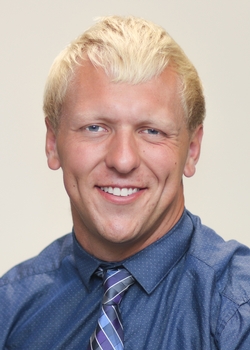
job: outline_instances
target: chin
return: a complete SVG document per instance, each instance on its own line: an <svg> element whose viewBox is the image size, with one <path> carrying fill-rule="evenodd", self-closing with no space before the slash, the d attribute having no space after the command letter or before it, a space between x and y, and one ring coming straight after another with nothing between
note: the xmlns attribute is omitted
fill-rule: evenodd
<svg viewBox="0 0 250 350"><path fill-rule="evenodd" d="M104 239L112 244L124 244L128 243L128 244L133 241L134 241L134 235L132 234L130 235L129 236L127 232L123 232L117 233L117 231L113 234L104 234L103 237Z"/></svg>

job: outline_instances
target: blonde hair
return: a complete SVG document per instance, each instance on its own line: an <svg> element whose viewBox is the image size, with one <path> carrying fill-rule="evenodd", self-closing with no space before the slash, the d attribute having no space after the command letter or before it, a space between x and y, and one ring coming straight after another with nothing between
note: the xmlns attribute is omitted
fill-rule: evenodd
<svg viewBox="0 0 250 350"><path fill-rule="evenodd" d="M148 81L159 74L168 66L175 70L180 79L180 91L188 129L192 132L198 125L203 123L205 112L205 104L201 82L195 68L178 44L169 36L164 29L149 21L131 16L127 17L111 16L99 19L96 24L82 34L63 50L55 60L50 70L45 88L43 109L45 114L48 118L56 131L58 127L61 110L68 85L74 75L76 66L80 65L82 61L88 59L96 66L102 67L113 82L118 83L124 82L132 84L138 84Z"/></svg>

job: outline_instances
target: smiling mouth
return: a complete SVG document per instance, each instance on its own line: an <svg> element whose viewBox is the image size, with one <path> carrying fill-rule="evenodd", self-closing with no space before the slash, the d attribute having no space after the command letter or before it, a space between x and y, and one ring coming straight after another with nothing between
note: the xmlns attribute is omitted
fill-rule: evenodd
<svg viewBox="0 0 250 350"><path fill-rule="evenodd" d="M126 197L131 195L141 190L138 188L129 188L107 187L100 187L101 190L107 193L111 194L115 196L119 196Z"/></svg>

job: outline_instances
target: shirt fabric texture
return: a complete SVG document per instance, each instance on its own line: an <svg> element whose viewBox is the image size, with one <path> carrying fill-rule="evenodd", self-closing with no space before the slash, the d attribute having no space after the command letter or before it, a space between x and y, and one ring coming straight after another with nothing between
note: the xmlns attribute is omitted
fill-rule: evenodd
<svg viewBox="0 0 250 350"><path fill-rule="evenodd" d="M200 219L185 209L181 219L165 236L136 254L116 264L108 264L108 266L123 266L133 275L135 282L125 294L120 305L121 314L124 331L124 340L125 350L206 350L210 349L233 350L250 350L250 249L234 241L225 242L212 230L201 224ZM90 255L80 247L73 232L52 243L36 257L14 267L0 279L0 349L41 350L79 350L86 349L91 335L96 327L99 315L103 293L102 280L95 273L98 267L105 263Z"/></svg>

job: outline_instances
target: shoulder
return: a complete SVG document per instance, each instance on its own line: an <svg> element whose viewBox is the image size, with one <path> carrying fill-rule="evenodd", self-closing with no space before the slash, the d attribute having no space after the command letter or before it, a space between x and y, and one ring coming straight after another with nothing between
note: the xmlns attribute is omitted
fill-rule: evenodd
<svg viewBox="0 0 250 350"><path fill-rule="evenodd" d="M231 349L236 349L238 345L242 342L242 349L250 349L250 248L234 240L226 242L215 232L202 224L199 218L189 213L195 228L187 258L189 260L193 276L196 272L200 279L205 280L204 285L211 290L211 311L214 317L214 333L220 348Z"/></svg>
<svg viewBox="0 0 250 350"><path fill-rule="evenodd" d="M22 280L25 278L36 275L43 274L55 270L59 268L66 257L72 256L72 250L73 252L72 243L72 234L70 233L56 240L44 249L40 254L35 257L21 263L17 265L11 269L5 274L0 279L0 287L5 286L3 285L14 283Z"/></svg>
<svg viewBox="0 0 250 350"><path fill-rule="evenodd" d="M33 314L44 312L44 308L48 307L49 303L55 299L55 295L59 295L65 286L72 285L72 281L77 281L77 276L73 256L73 238L71 233L56 240L43 250L39 255L20 264L14 267L5 274L0 280L0 349L9 337L10 329L14 332L20 328L22 324L26 324Z"/></svg>
<svg viewBox="0 0 250 350"><path fill-rule="evenodd" d="M250 298L250 248L234 240L227 241L227 242L214 231L208 227L202 224L198 217L188 213L193 221L195 229L188 254L201 264L205 264L208 268L212 269L215 275L216 281L225 280L224 287L224 294L227 294L232 297L237 294L244 290L244 299L245 301L247 292L247 298ZM236 280L240 281L240 284L234 283Z"/></svg>
<svg viewBox="0 0 250 350"><path fill-rule="evenodd" d="M216 280L223 279L228 272L227 284L231 281L231 278L242 280L241 287L245 286L246 290L248 290L250 295L250 248L234 240L226 241L210 228L202 224L198 217L188 213L192 220L195 228L188 254L191 258L192 257L209 268L213 270Z"/></svg>

